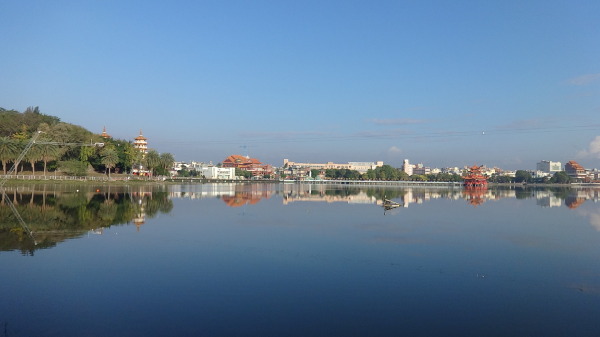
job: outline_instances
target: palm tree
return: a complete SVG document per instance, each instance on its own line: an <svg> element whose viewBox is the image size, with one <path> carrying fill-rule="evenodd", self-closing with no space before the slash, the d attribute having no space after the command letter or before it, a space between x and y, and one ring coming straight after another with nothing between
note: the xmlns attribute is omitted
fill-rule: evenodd
<svg viewBox="0 0 600 337"><path fill-rule="evenodd" d="M149 150L145 157L146 165L147 167L151 172L153 176L156 168L160 167L161 163L160 156L156 150L150 149L152 150Z"/></svg>
<svg viewBox="0 0 600 337"><path fill-rule="evenodd" d="M25 158L31 165L32 169L32 174L35 175L35 163L41 159L41 154L40 149L39 147L34 145L30 148L28 152L26 153Z"/></svg>
<svg viewBox="0 0 600 337"><path fill-rule="evenodd" d="M17 151L17 145L15 141L8 137L0 137L0 160L2 163L3 168L3 172L6 176L7 170L7 165L9 161L15 159Z"/></svg>
<svg viewBox="0 0 600 337"><path fill-rule="evenodd" d="M162 153L160 156L160 163L162 168L167 172L169 172L169 170L173 165L173 164L175 161L174 156L170 153Z"/></svg>
<svg viewBox="0 0 600 337"><path fill-rule="evenodd" d="M16 140L15 142L16 148L16 150L11 159L15 162L14 163L13 165L15 168L14 174L17 175L18 173L19 166L21 161L17 161L17 158L18 160L22 151L23 151L27 144L27 142L22 140ZM21 171L23 171L23 167L22 166Z"/></svg>
<svg viewBox="0 0 600 337"><path fill-rule="evenodd" d="M105 147L101 152L101 163L107 167L108 171L109 178L110 180L110 172L111 168L114 168L119 161L119 159L118 155L116 151L113 147Z"/></svg>
<svg viewBox="0 0 600 337"><path fill-rule="evenodd" d="M47 165L48 161L50 161L55 160L59 158L61 154L61 150L59 146L54 144L38 144L39 148L41 159L44 163L44 176L46 175L47 171Z"/></svg>

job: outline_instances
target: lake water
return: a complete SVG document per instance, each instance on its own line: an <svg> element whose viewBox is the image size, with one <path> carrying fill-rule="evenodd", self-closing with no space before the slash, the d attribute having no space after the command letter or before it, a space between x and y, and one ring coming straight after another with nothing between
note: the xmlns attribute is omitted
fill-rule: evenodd
<svg viewBox="0 0 600 337"><path fill-rule="evenodd" d="M9 187L0 207L0 336L34 336L512 336L600 336L600 189L496 189L469 191L458 188L343 187L330 185L264 184L207 184L203 185L117 186L28 185ZM5 199L12 200L25 224L21 226ZM385 197L401 205L385 211L381 203Z"/></svg>

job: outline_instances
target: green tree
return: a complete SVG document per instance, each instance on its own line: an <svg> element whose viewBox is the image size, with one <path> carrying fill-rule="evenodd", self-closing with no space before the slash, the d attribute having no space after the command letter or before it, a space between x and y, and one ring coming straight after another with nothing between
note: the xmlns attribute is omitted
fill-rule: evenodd
<svg viewBox="0 0 600 337"><path fill-rule="evenodd" d="M515 182L518 183L528 183L532 181L532 175L528 171L522 170L517 170L515 173Z"/></svg>
<svg viewBox="0 0 600 337"><path fill-rule="evenodd" d="M235 168L235 175L238 176L242 177L246 179L252 178L252 173L248 171L239 169L240 168Z"/></svg>
<svg viewBox="0 0 600 337"><path fill-rule="evenodd" d="M63 161L59 162L59 166L62 171L66 174L70 176L85 176L89 165L87 162L85 163L78 160L66 160L68 161Z"/></svg>
<svg viewBox="0 0 600 337"><path fill-rule="evenodd" d="M22 140L15 140L16 151L15 152L13 159L15 170L15 175L18 174L19 166L21 161L17 161L21 153L24 149L26 146L27 142Z"/></svg>
<svg viewBox="0 0 600 337"><path fill-rule="evenodd" d="M91 146L85 146L80 149L79 158L79 160L83 162L88 162L90 157L95 154L95 148Z"/></svg>
<svg viewBox="0 0 600 337"><path fill-rule="evenodd" d="M558 171L560 172L556 172L550 179L549 182L551 183L566 184L571 182L571 178L567 175L565 171Z"/></svg>
<svg viewBox="0 0 600 337"><path fill-rule="evenodd" d="M126 171L130 171L132 167L136 164L140 164L142 160L142 154L139 150L135 149L131 143L127 143L124 148L124 166L126 167Z"/></svg>
<svg viewBox="0 0 600 337"><path fill-rule="evenodd" d="M105 147L101 152L101 161L103 165L105 165L108 170L108 175L110 179L110 175L111 169L115 167L119 160L117 153L117 151L112 147Z"/></svg>
<svg viewBox="0 0 600 337"><path fill-rule="evenodd" d="M160 155L160 168L161 168L163 172L161 173L164 175L168 175L170 168L172 168L175 161L174 156L170 153L163 153L161 154Z"/></svg>
<svg viewBox="0 0 600 337"><path fill-rule="evenodd" d="M155 150L154 149L150 149L146 155L144 159L146 166L153 176L157 168L159 168L161 164L160 157L159 153Z"/></svg>
<svg viewBox="0 0 600 337"><path fill-rule="evenodd" d="M16 159L18 148L17 143L12 139L6 136L0 138L0 160L2 163L4 175L7 173L7 166L9 161Z"/></svg>
<svg viewBox="0 0 600 337"><path fill-rule="evenodd" d="M41 159L41 152L39 147L35 144L27 151L27 152L24 158L30 163L32 170L32 174L35 175L35 163Z"/></svg>
<svg viewBox="0 0 600 337"><path fill-rule="evenodd" d="M61 155L61 149L58 145L52 144L39 144L39 149L42 162L43 160L44 166L44 175L46 175L47 171L47 164L49 161L58 160Z"/></svg>

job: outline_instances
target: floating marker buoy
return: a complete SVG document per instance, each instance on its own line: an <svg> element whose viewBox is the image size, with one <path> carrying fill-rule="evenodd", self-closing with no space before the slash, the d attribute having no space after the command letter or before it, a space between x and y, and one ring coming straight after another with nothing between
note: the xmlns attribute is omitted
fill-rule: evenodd
<svg viewBox="0 0 600 337"><path fill-rule="evenodd" d="M96 189L97 194L99 191L100 193L100 189Z"/></svg>

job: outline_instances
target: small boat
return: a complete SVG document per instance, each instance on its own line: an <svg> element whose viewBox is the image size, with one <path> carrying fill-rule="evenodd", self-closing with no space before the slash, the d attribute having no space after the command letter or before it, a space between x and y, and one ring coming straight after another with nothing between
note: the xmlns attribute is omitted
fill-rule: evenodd
<svg viewBox="0 0 600 337"><path fill-rule="evenodd" d="M388 210L402 206L401 205L401 204L397 202L388 199L384 199L383 203L383 207L387 210Z"/></svg>

